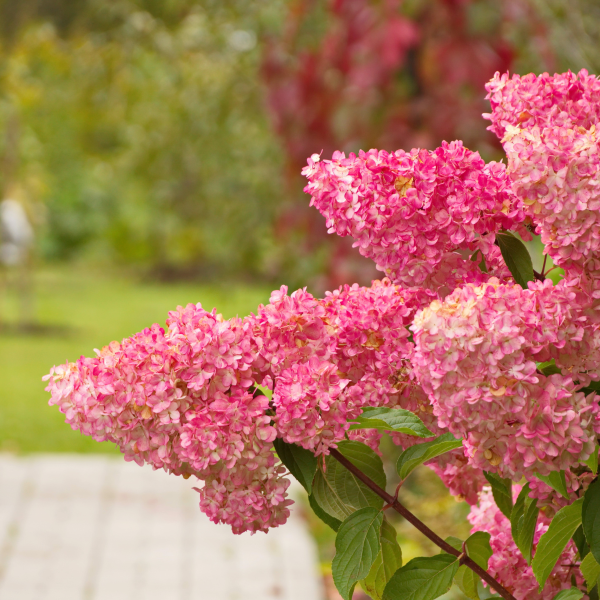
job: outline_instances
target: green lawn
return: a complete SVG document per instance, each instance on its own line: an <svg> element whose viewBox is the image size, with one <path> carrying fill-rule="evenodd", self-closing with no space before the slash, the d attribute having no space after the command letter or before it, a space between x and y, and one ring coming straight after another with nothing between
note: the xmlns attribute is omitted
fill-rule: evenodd
<svg viewBox="0 0 600 600"><path fill-rule="evenodd" d="M36 313L41 324L52 327L53 333L25 334L4 331L0 336L0 451L27 452L117 452L110 443L98 443L71 430L56 407L48 407L49 396L41 379L53 365L75 360L81 355L93 355L93 348L100 348L115 339L120 340L156 322L164 324L168 312L180 304L201 302L208 311L215 306L225 317L242 316L254 311L257 305L268 301L270 290L264 287L244 285L224 286L193 284L160 284L138 283L132 277L79 268L44 269L36 275ZM14 297L10 294L0 300L1 314L10 321L15 315Z"/></svg>

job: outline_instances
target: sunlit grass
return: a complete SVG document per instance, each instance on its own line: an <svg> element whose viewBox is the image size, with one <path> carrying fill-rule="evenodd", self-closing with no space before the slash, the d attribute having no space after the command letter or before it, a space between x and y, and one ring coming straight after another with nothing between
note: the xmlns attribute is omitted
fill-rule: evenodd
<svg viewBox="0 0 600 600"><path fill-rule="evenodd" d="M0 333L0 450L19 452L116 452L112 444L96 442L70 429L56 407L48 407L48 394L41 379L53 365L75 360L81 355L92 356L94 348L100 348L115 339L120 340L156 322L164 325L168 312L180 304L201 302L208 311L215 307L227 318L238 314L242 316L254 311L259 303L268 302L269 288L247 285L209 285L182 283L165 285L138 282L121 274L78 268L44 269L37 274L35 284L36 315L45 332L22 334L11 328ZM10 293L0 300L2 319L14 323L16 311L15 295Z"/></svg>

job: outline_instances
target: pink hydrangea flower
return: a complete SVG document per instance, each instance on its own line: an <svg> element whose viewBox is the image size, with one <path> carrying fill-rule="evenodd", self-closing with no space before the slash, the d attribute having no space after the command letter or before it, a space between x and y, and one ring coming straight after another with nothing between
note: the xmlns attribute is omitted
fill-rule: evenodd
<svg viewBox="0 0 600 600"><path fill-rule="evenodd" d="M540 297L549 294L549 285L532 285L526 290L492 281L480 286L469 284L456 290L442 302L437 300L416 315L412 328L416 345L413 363L418 380L429 395L440 426L463 438L470 464L477 469L498 471L501 475L518 481L524 473L538 472L542 474L575 466L592 453L600 427L600 411L595 396L577 392L572 376L551 375L547 377L537 370L536 361L548 360L551 355L549 347L561 346L559 332L564 322L555 302L552 311L544 311Z"/></svg>
<svg viewBox="0 0 600 600"><path fill-rule="evenodd" d="M526 214L533 220L545 246L545 251L555 262L566 270L569 277L579 276L583 285L587 285L595 298L600 298L600 157L597 126L600 115L600 81L583 70L579 74L567 73L563 74L519 77L497 74L487 86L492 112L484 116L492 121L490 128L501 138L508 158L508 169L514 190L522 201Z"/></svg>
<svg viewBox="0 0 600 600"><path fill-rule="evenodd" d="M235 482L248 488L223 496L220 510L214 509L214 503L202 500L201 507L214 519L229 523L236 532L262 530L282 523L287 516L286 481L277 465L272 443L277 433L266 413L269 403L266 397L250 393L249 389L260 376L257 364L259 346L249 324L239 319L223 320L221 316L190 304L169 314L167 333L157 325L119 343L114 342L92 359L82 358L75 363L53 368L47 390L52 393L51 404L58 404L71 426L101 441L108 440L117 443L127 459L186 476L192 475L207 482L202 497L216 498L216 481L231 493ZM235 500L244 497L247 502Z"/></svg>
<svg viewBox="0 0 600 600"><path fill-rule="evenodd" d="M543 127L551 123L560 126L569 124L587 129L600 120L600 80L583 69L577 74L570 72L550 76L547 72L537 77L534 73L523 76L496 73L494 77L485 87L488 92L486 99L490 100L492 112L482 116L493 122L489 128L500 138L504 137L509 127Z"/></svg>
<svg viewBox="0 0 600 600"><path fill-rule="evenodd" d="M326 453L347 435L352 420L367 406L383 406L421 409L428 402L413 375L410 358L413 348L408 327L418 309L436 297L433 292L421 289L407 290L386 280L373 282L372 287L344 286L318 300L302 289L288 295L285 286L273 293L270 303L245 320L250 326L259 349L255 364L265 385L273 390L274 423L279 436L288 442L296 443L319 454ZM366 440L375 450L380 436L355 433L352 437ZM428 409L424 419L434 425L435 419Z"/></svg>
<svg viewBox="0 0 600 600"><path fill-rule="evenodd" d="M276 380L273 398L276 414L275 419L278 433L287 443L296 443L312 451L316 455L326 452L328 448L344 438L346 432L350 426L347 421L360 415L360 405L354 406L343 392L350 380L339 378L335 364L314 358L305 363L295 364L281 373Z"/></svg>
<svg viewBox="0 0 600 600"><path fill-rule="evenodd" d="M178 428L183 415L189 406L190 400L178 385L174 369L178 361L177 355L169 345L164 330L156 324L121 343L115 342L104 348L93 358L82 357L76 362L53 368L46 378L50 380L47 389L52 394L50 405L57 405L71 427L99 441L111 441L117 444L128 460L133 460L139 464L146 462L157 468L169 469L178 464L175 449Z"/></svg>
<svg viewBox="0 0 600 600"><path fill-rule="evenodd" d="M530 476L526 477L530 487L529 497L536 499L537 505L544 513L548 518L552 518L557 511L577 500L592 482L595 478L595 474L588 471L576 473L568 469L565 472L565 479L569 498L566 498L535 476Z"/></svg>
<svg viewBox="0 0 600 600"><path fill-rule="evenodd" d="M426 465L437 474L448 489L449 493L455 497L457 501L465 501L472 506L478 502L479 493L487 483L482 470L475 468L469 464L469 460L462 448L459 448L427 462Z"/></svg>
<svg viewBox="0 0 600 600"><path fill-rule="evenodd" d="M480 270L477 263L456 252L460 249L474 254L477 249L485 256L494 253L490 267L499 268L495 276L510 277L508 271L499 264L499 255L494 249L495 233L502 229L516 229L525 217L520 202L512 191L504 165L500 163L485 164L478 154L463 147L461 142L445 143L433 152L415 149L408 153L401 150L392 153L374 150L346 156L336 151L331 160L321 161L319 155L313 155L303 171L309 182L304 191L312 196L311 202L326 218L330 233L352 236L362 255L372 259L392 280L403 285L452 289L464 281L484 281L488 278Z"/></svg>
<svg viewBox="0 0 600 600"><path fill-rule="evenodd" d="M255 457L256 465L253 469L237 465L232 469L222 469L206 477L204 488L196 490L200 493L200 508L214 523L224 523L231 526L233 533L239 534L248 531L254 532L259 531L267 532L271 528L284 524L290 516L289 507L293 502L287 498L287 489L291 481L285 477L286 470L282 465L278 464L272 451L266 446L258 444Z"/></svg>

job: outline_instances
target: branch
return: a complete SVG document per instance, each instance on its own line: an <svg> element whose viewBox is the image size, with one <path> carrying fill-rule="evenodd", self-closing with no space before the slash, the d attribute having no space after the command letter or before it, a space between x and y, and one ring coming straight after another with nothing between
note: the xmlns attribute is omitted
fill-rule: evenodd
<svg viewBox="0 0 600 600"><path fill-rule="evenodd" d="M534 277L536 280L541 281L545 281L545 277L544 275L539 273L534 269L533 271Z"/></svg>
<svg viewBox="0 0 600 600"><path fill-rule="evenodd" d="M337 450L332 448L329 453L368 487L379 496L392 508L401 515L410 523L445 552L459 558L461 562L473 571L505 600L516 600L514 596L474 561L469 557L457 550L441 538L430 529L396 499L380 487Z"/></svg>

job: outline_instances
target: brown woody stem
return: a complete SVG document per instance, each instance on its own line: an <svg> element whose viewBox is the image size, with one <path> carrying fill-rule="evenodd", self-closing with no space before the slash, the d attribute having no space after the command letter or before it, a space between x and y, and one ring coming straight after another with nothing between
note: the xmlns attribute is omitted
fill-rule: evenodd
<svg viewBox="0 0 600 600"><path fill-rule="evenodd" d="M539 273L534 269L533 271L534 277L536 280L544 282L543 281L545 280L545 276L544 275Z"/></svg>
<svg viewBox="0 0 600 600"><path fill-rule="evenodd" d="M461 564L465 565L473 571L505 600L516 600L514 596L474 561L462 552L456 549L446 542L436 534L396 499L380 487L337 450L332 448L330 451L331 455L374 492L380 497L392 508L402 516L418 530L422 533L445 552L455 556L460 559Z"/></svg>

